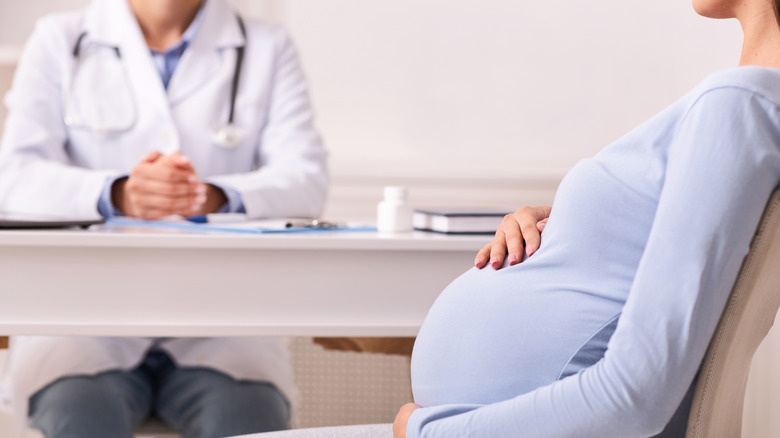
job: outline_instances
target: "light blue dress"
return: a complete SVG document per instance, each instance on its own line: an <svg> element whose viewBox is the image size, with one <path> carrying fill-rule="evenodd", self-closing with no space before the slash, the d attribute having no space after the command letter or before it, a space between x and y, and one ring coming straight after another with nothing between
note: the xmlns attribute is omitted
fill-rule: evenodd
<svg viewBox="0 0 780 438"><path fill-rule="evenodd" d="M579 162L561 182L539 252L521 264L496 271L490 268L469 270L446 288L431 308L418 336L412 359L412 383L415 401L422 406L410 418L407 437L600 437L648 437L662 432L691 386L769 196L780 180L780 70L744 66L714 74L676 103L590 159ZM683 427L688 408L683 403Z"/></svg>

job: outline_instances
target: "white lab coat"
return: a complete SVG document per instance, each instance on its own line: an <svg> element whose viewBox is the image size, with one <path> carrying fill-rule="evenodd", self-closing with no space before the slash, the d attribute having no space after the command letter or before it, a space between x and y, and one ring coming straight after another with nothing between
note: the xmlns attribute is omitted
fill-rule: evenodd
<svg viewBox="0 0 780 438"><path fill-rule="evenodd" d="M97 202L108 177L127 173L152 149L166 154L179 150L190 158L200 178L238 190L250 217L285 217L318 216L323 205L327 187L326 154L315 128L306 84L293 45L281 27L258 21L246 20L247 41L234 119L246 136L235 150L215 146L210 140L213 129L226 124L236 56L235 47L245 43L235 16L224 0L207 0L203 20L177 67L166 92L139 27L125 0L96 0L86 10L54 15L39 21L21 56L12 87L6 99L8 113L0 155L0 211L61 214L82 217L98 217ZM14 337L6 369L12 382L13 404L18 419L25 419L28 396L52 381L65 375L90 374L111 369L130 369L138 365L153 340L141 338ZM74 43L83 31L88 32L81 43L83 58L117 45L138 111L133 128L119 134L103 134L67 127L63 121L63 96L71 81ZM279 340L247 338L213 339L172 339L161 344L181 366L211 366L237 378L271 381L294 402L293 377L285 349ZM73 98L87 106L95 99L114 99L106 93L85 92ZM269 279L258 279L258 289L278 293ZM115 80L124 81L123 75L103 76L109 90ZM133 297L117 297L118 304ZM105 284L106 293L111 293L111 284ZM85 62L81 69L97 64Z"/></svg>

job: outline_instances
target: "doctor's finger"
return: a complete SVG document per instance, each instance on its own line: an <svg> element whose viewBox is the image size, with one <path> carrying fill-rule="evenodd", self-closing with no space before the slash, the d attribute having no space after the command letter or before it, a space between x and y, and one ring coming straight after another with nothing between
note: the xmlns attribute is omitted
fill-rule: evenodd
<svg viewBox="0 0 780 438"><path fill-rule="evenodd" d="M167 196L168 195L152 194L147 193L135 196L133 204L139 210L160 210L176 214L183 212L189 213L198 210L206 200L205 195Z"/></svg>
<svg viewBox="0 0 780 438"><path fill-rule="evenodd" d="M143 162L150 163L154 162L163 155L162 154L162 153L158 151L154 150L150 151L147 155L143 157L141 161Z"/></svg>
<svg viewBox="0 0 780 438"><path fill-rule="evenodd" d="M177 151L173 153L163 157L161 162L168 164L177 168L186 170L190 170L194 172L194 167L193 167L190 159L180 151Z"/></svg>
<svg viewBox="0 0 780 438"><path fill-rule="evenodd" d="M205 186L201 184L185 182L174 182L162 181L145 177L143 174L136 173L132 173L125 183L124 188L125 192L131 196L162 195L175 197L180 196L184 196L201 195L205 193Z"/></svg>
<svg viewBox="0 0 780 438"><path fill-rule="evenodd" d="M173 214L163 210L149 209L134 209L132 216L146 220L155 220L160 219L164 217L170 216Z"/></svg>
<svg viewBox="0 0 780 438"><path fill-rule="evenodd" d="M195 183L199 180L192 170L182 169L166 163L161 163L162 159L152 163L142 163L132 169L131 176L138 178L167 182L188 182Z"/></svg>
<svg viewBox="0 0 780 438"><path fill-rule="evenodd" d="M206 195L206 185L201 183L179 182L169 182L150 179L145 179L137 182L131 189L139 193L163 195L177 197L195 195Z"/></svg>
<svg viewBox="0 0 780 438"><path fill-rule="evenodd" d="M200 209L193 206L186 206L183 208L174 208L168 207L165 203L159 204L150 201L146 198L142 197L137 197L132 205L131 216L138 217L148 220L154 220L174 215L187 216L193 215L193 211Z"/></svg>
<svg viewBox="0 0 780 438"><path fill-rule="evenodd" d="M180 214L173 210L161 209L148 208L146 209L135 210L134 216L146 220L156 220L171 216L178 214Z"/></svg>

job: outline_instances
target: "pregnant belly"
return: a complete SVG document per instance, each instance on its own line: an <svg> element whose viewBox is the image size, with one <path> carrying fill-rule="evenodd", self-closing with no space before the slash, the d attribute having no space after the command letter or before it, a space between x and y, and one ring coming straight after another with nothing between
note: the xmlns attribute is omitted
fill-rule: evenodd
<svg viewBox="0 0 780 438"><path fill-rule="evenodd" d="M549 281L552 273L539 269L532 269L524 264L496 271L489 269L467 271L445 289L431 308L417 337L412 358L412 384L415 401L423 406L457 403L487 404L511 398L557 380L574 355L602 328L619 313L622 304L577 291L560 281Z"/></svg>

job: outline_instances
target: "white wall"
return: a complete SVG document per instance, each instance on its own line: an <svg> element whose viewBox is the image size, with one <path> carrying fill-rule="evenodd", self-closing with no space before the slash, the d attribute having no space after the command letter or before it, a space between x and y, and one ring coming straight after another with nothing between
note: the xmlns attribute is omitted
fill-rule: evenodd
<svg viewBox="0 0 780 438"><path fill-rule="evenodd" d="M603 0L598 2L491 0L484 1L450 0L284 0L276 16L290 28L299 45L311 81L322 128L333 151L333 169L339 174L487 178L517 178L526 175L560 175L580 158L591 155L677 98L711 71L736 64L740 42L737 23L708 21L695 15L688 2L629 2L622 0Z"/></svg>
<svg viewBox="0 0 780 438"><path fill-rule="evenodd" d="M737 22L705 20L694 13L689 2L628 2L621 0L550 2L507 0L470 1L466 0L288 0L274 2L272 18L285 24L293 33L309 75L320 124L332 153L331 164L335 182L328 211L337 215L343 211L370 215L381 185L392 181L410 186L418 204L489 203L509 210L524 204L549 203L562 175L579 159L591 155L678 98L710 72L736 64L741 40Z"/></svg>
<svg viewBox="0 0 780 438"><path fill-rule="evenodd" d="M82 7L88 4L90 0L30 0L26 1L6 0L0 0L0 45L5 44L22 44L32 30L36 19L45 14L51 12L62 11Z"/></svg>

